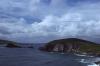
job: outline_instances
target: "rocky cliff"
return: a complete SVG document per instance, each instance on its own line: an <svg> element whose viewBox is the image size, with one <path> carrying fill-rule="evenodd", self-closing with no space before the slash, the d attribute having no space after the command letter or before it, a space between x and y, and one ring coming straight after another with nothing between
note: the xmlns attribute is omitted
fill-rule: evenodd
<svg viewBox="0 0 100 66"><path fill-rule="evenodd" d="M84 40L76 38L70 38L66 39L61 39L52 41L46 44L44 47L40 48L42 50L50 52L60 52L69 53L67 52L75 53L79 53L93 55L100 56L100 44L96 44L96 43Z"/></svg>

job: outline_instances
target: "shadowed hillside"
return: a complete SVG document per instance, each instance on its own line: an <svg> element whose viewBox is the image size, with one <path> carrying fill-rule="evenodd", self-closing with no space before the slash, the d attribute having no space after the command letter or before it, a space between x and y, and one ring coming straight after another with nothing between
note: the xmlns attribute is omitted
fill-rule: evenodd
<svg viewBox="0 0 100 66"><path fill-rule="evenodd" d="M86 54L99 56L100 54L100 44L96 44L96 43L84 40L75 38L69 38L67 39L61 39L52 41L46 44L44 47L40 48L42 50L50 52L61 52L68 53L66 52L76 53L80 53L84 54L82 53Z"/></svg>

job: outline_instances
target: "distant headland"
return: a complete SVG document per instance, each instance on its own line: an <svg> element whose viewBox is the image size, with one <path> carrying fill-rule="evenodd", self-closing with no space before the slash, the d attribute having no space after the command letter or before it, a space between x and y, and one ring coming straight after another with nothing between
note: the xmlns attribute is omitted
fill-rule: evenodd
<svg viewBox="0 0 100 66"><path fill-rule="evenodd" d="M68 53L73 53L84 54L88 55L99 56L100 58L100 44L95 43L90 41L85 40L76 38L68 38L66 39L60 39L51 41L47 43L44 47L40 47L39 49L45 51L51 52L55 52Z"/></svg>

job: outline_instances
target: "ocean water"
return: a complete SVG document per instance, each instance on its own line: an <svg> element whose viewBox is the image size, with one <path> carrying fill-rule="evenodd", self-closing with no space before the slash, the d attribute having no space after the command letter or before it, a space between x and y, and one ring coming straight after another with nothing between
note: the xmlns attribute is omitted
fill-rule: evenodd
<svg viewBox="0 0 100 66"><path fill-rule="evenodd" d="M39 49L33 48L34 49L30 48L7 48L4 47L0 48L0 66L99 66L95 64L91 61L96 61L93 59L100 59L98 58L83 56L82 54L82 56L70 54L56 53L50 52L52 53L47 52L43 52L38 50Z"/></svg>

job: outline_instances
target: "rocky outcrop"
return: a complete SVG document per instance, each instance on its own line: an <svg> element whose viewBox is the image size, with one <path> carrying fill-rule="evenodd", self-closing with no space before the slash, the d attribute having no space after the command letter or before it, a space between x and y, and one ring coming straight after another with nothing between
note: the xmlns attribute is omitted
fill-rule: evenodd
<svg viewBox="0 0 100 66"><path fill-rule="evenodd" d="M82 53L80 54L84 53L92 55L100 55L99 52L100 54L100 44L98 44L88 41L80 39L74 38L67 38L69 39L65 39L55 40L50 42L45 45L44 47L40 48L40 50L42 50L50 52L62 52L67 53L65 52L78 53Z"/></svg>

